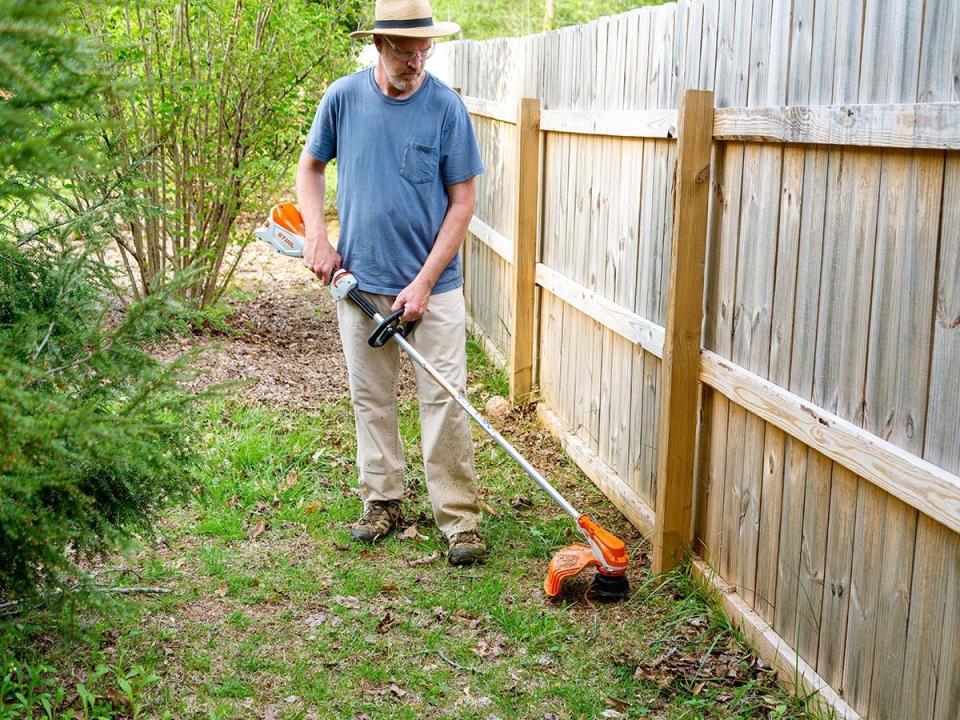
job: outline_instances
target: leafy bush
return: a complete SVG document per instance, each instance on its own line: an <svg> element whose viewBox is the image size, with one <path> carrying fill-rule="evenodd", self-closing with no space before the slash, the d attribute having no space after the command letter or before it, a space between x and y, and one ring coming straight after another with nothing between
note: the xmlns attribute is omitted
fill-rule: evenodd
<svg viewBox="0 0 960 720"><path fill-rule="evenodd" d="M114 313L108 300L115 289L112 273L102 261L104 228L111 227L111 214L128 199L118 196L116 205L57 204L50 199L76 186L77 178L102 166L88 140L99 131L95 124L76 122L80 110L103 97L109 79L98 70L93 50L78 38L61 33L64 4L50 0L0 0L0 299L0 598L34 593L43 586L62 586L70 580L78 554L107 547L136 525L146 524L162 501L186 488L192 453L186 429L192 397L175 392L181 364L162 365L137 346L136 335L162 323L169 305L162 294L129 307L124 314Z"/></svg>
<svg viewBox="0 0 960 720"><path fill-rule="evenodd" d="M104 153L118 160L111 174L85 177L87 204L101 197L127 193L144 199L141 206L124 214L124 225L111 234L121 253L135 297L142 298L160 289L174 272L198 268L183 294L200 308L219 298L241 255L228 252L237 232L234 223L243 212L260 219L279 191L289 187L288 171L297 158L322 86L352 68L359 45L349 40L347 31L355 28L361 0L306 2L219 0L150 0L121 4L104 1L77 4L78 24L105 47L105 60L117 78L128 80L130 91L107 98L104 106L90 108L96 117L110 122L100 141Z"/></svg>
<svg viewBox="0 0 960 720"><path fill-rule="evenodd" d="M27 3L14 0L0 0L0 196L8 202L12 198L24 200L35 194L39 183L47 174L62 175L69 160L89 154L81 136L86 127L75 119L59 115L55 110L88 102L108 85L108 77L86 71L95 62L90 50L78 38L64 35L56 30L62 16L61 4L50 0L38 0Z"/></svg>
<svg viewBox="0 0 960 720"><path fill-rule="evenodd" d="M184 423L192 398L172 392L179 365L166 366L150 357L131 341L136 330L157 319L164 305L156 300L134 305L119 321L107 322L96 264L86 251L24 252L0 239L0 438L0 593L29 594L43 584L63 585L69 578L74 553L107 547L134 526L146 523L163 500L182 491L188 481L192 452Z"/></svg>

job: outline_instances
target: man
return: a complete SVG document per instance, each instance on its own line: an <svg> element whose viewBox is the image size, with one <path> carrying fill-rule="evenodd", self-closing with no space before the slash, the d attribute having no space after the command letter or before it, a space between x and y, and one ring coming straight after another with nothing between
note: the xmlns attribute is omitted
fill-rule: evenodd
<svg viewBox="0 0 960 720"><path fill-rule="evenodd" d="M322 99L298 165L296 193L307 231L304 262L325 284L341 264L355 274L360 287L383 314L403 308L402 321L418 321L408 340L463 393L466 383L464 304L459 250L474 210L477 175L484 171L469 115L458 95L423 69L434 48L434 38L459 32L458 24L433 22L429 0L377 0L375 29L351 33L354 38L372 36L379 57L375 66L334 81ZM340 333L347 364L357 432L359 480L365 511L350 533L355 540L375 543L395 529L400 519L404 464L397 417L398 346L393 342L374 350L366 341L373 328L368 318L350 302L337 303ZM477 529L480 517L474 478L472 435L467 415L421 368L415 367L420 407L424 469L434 517L449 544L448 561L458 566L483 560L487 551ZM323 215L326 163L337 158L340 235L336 250L328 241Z"/></svg>

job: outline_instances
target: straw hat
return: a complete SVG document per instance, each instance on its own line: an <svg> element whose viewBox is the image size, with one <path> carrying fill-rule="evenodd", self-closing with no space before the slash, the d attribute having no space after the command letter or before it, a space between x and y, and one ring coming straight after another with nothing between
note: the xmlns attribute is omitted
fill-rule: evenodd
<svg viewBox="0 0 960 720"><path fill-rule="evenodd" d="M375 27L370 30L351 32L350 38L360 38L376 35L383 35L418 38L434 38L458 33L461 27L455 22L434 22L429 0L377 0L375 10Z"/></svg>

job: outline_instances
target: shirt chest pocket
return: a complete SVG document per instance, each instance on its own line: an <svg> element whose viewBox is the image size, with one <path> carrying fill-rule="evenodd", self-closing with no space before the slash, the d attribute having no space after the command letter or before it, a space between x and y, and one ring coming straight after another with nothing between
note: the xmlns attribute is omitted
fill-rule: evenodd
<svg viewBox="0 0 960 720"><path fill-rule="evenodd" d="M417 184L429 183L435 180L438 172L439 160L439 148L426 146L410 141L402 148L400 174L412 183Z"/></svg>

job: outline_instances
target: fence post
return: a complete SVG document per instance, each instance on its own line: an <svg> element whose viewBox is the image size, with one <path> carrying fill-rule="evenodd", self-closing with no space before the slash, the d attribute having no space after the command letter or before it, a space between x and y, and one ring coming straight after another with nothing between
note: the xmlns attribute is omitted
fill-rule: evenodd
<svg viewBox="0 0 960 720"><path fill-rule="evenodd" d="M656 519L654 538L653 573L667 572L682 562L692 542L692 510L696 447L706 239L713 121L713 92L686 90L681 100L678 123L678 142L669 295L660 383L661 392L659 426Z"/></svg>
<svg viewBox="0 0 960 720"><path fill-rule="evenodd" d="M540 99L522 98L518 104L516 159L516 212L513 237L514 241L513 266L511 340L508 371L511 401L516 402L526 401L533 388L534 319L537 230L539 215L539 134Z"/></svg>

